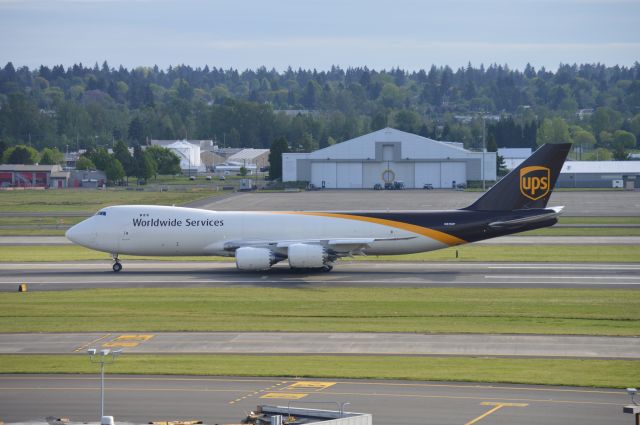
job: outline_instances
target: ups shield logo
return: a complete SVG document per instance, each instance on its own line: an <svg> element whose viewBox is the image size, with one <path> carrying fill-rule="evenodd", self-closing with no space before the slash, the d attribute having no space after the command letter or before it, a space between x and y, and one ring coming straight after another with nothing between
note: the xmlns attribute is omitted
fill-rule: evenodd
<svg viewBox="0 0 640 425"><path fill-rule="evenodd" d="M520 170L520 192L526 197L532 200L537 200L545 196L549 193L550 185L550 168L539 166L528 166L530 167L525 167Z"/></svg>

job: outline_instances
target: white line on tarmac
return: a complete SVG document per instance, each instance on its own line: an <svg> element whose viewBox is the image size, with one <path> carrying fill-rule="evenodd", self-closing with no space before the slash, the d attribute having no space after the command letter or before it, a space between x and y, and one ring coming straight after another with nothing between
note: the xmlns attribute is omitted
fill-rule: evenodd
<svg viewBox="0 0 640 425"><path fill-rule="evenodd" d="M144 284L153 283L159 286L163 284L205 284L209 283L214 284L218 283L235 284L279 284L281 285L302 283L307 284L341 284L346 286L350 284L369 284L374 285L378 283L388 285L388 280L377 281L373 280L306 280L300 279L278 280L168 280L164 281L155 279L157 280L118 280L90 281L82 282L82 284L96 284L94 285L107 284L111 285L120 284ZM640 285L640 281L618 281L614 282L606 281L610 278L605 276L597 278L604 280L600 282L562 282L561 285ZM23 283L52 285L63 284L74 285L68 281L39 281L35 280L27 281L24 280L20 281L0 281L0 284L18 285ZM455 282L420 280L403 280L396 283L399 287L403 284L414 285L427 285L450 284L454 286ZM536 278L535 276L521 276L517 277L493 276L485 276L485 278L496 278L503 279L502 281L487 281L477 282L478 285L497 284L505 284L504 279ZM549 284L560 283L549 280L541 283L541 279L552 279L552 277L542 276L537 280L531 281L518 280L518 284ZM467 281L457 282L462 285L471 283ZM558 277L558 279L567 279L573 277ZM624 277L616 277L621 279Z"/></svg>
<svg viewBox="0 0 640 425"><path fill-rule="evenodd" d="M484 275L485 279L519 279L523 278L544 279L596 279L619 280L627 279L636 280L640 280L640 276L612 276L608 275L600 276L553 276L543 275L539 276L523 275Z"/></svg>
<svg viewBox="0 0 640 425"><path fill-rule="evenodd" d="M640 270L640 265L618 264L612 264L611 263L604 265L594 265L590 264L578 265L575 266L571 265L514 265L487 266L488 269L499 269L507 270L511 269L518 270L604 270Z"/></svg>

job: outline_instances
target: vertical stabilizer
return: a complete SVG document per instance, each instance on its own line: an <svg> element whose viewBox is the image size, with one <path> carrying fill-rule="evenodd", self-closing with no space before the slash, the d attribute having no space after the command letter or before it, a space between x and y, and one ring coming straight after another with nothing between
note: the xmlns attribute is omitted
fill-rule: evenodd
<svg viewBox="0 0 640 425"><path fill-rule="evenodd" d="M509 173L474 203L465 209L483 211L504 211L545 208L553 190L563 164L571 147L570 143L562 144L545 144L537 150L518 167Z"/></svg>

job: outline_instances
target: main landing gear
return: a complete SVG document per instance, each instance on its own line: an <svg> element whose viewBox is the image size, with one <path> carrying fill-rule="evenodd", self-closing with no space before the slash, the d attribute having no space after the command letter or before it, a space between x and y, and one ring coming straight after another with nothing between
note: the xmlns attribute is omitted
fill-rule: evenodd
<svg viewBox="0 0 640 425"><path fill-rule="evenodd" d="M113 258L114 263L112 267L113 271L116 272L120 272L122 269L122 265L119 260L117 255L114 255Z"/></svg>
<svg viewBox="0 0 640 425"><path fill-rule="evenodd" d="M331 265L326 265L321 268L321 270L324 272L330 272L333 268L333 266Z"/></svg>

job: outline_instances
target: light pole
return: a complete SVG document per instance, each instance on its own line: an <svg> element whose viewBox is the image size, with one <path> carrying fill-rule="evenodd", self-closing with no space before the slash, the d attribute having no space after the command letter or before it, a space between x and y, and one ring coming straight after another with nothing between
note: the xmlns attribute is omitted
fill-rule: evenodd
<svg viewBox="0 0 640 425"><path fill-rule="evenodd" d="M86 351L90 358L91 363L100 364L101 366L101 423L104 416L104 377L105 365L115 363L116 357L122 353L122 350L116 350L112 351L109 349L104 349L99 351L99 352L95 349L90 349Z"/></svg>
<svg viewBox="0 0 640 425"><path fill-rule="evenodd" d="M482 139L483 139L482 160L481 166L482 182L482 188L484 192L485 190L485 171L484 173L485 165L485 153L486 149L485 128L486 126L485 121L485 117L486 116L482 115L483 127Z"/></svg>

